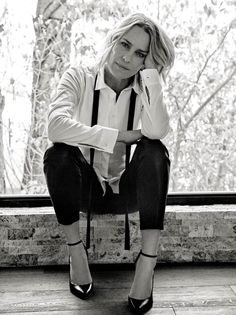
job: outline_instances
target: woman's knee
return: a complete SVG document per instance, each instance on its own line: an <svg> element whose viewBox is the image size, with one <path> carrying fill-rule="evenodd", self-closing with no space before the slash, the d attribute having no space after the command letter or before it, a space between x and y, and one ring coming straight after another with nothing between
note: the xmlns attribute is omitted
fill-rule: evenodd
<svg viewBox="0 0 236 315"><path fill-rule="evenodd" d="M52 166L58 168L63 168L68 166L68 164L71 168L76 162L76 165L84 160L84 158L82 154L78 148L61 143L57 143L48 149L47 149L44 155L44 167L48 166L48 167ZM80 152L75 152L78 150Z"/></svg>
<svg viewBox="0 0 236 315"><path fill-rule="evenodd" d="M139 153L141 157L141 161L145 161L150 165L154 164L156 166L162 166L166 164L170 166L169 153L167 149L163 143L159 140L153 140L146 138L144 138L140 140L139 147Z"/></svg>
<svg viewBox="0 0 236 315"><path fill-rule="evenodd" d="M58 203L64 204L64 202L68 203L71 199L73 204L76 195L78 197L81 180L81 168L77 164L73 155L73 150L69 146L59 145L54 145L45 152L44 159L44 164L43 168L49 193L52 199L54 204L57 204L57 208L59 208Z"/></svg>
<svg viewBox="0 0 236 315"><path fill-rule="evenodd" d="M44 163L43 168L49 192L54 191L60 191L63 186L64 191L68 191L66 187L70 187L71 190L74 185L75 187L80 185L81 178L82 174L82 167L75 153L76 147L66 146L68 145L59 144L61 145L55 145L50 148L45 152L44 159Z"/></svg>

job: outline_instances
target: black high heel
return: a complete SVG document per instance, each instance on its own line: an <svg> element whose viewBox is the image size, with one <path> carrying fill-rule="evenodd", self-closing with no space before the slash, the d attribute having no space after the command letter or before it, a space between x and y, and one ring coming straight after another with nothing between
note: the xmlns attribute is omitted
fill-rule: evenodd
<svg viewBox="0 0 236 315"><path fill-rule="evenodd" d="M71 277L69 273L69 285L71 293L75 295L77 297L84 300L91 296L91 294L93 293L94 285L93 287L93 282L86 284L82 285L76 284L71 281ZM82 240L79 241L74 243L67 243L68 246L74 246L82 242ZM86 252L87 257L88 257L88 253L87 249L83 243L84 248ZM69 255L69 266L71 263L71 258Z"/></svg>
<svg viewBox="0 0 236 315"><path fill-rule="evenodd" d="M152 289L151 294L148 298L144 299L140 299L130 298L132 297L128 296L128 305L131 311L135 314L143 314L147 312L152 308L153 304L153 294L154 276L154 270L153 268L152 285ZM150 255L146 254L141 251L140 251L135 261L135 266L140 256L141 255L152 258L157 258L157 255Z"/></svg>

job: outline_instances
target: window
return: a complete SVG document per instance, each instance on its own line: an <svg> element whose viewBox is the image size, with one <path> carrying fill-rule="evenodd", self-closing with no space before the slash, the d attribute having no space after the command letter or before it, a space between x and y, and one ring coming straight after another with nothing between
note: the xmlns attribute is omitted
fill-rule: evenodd
<svg viewBox="0 0 236 315"><path fill-rule="evenodd" d="M236 150L235 80L236 76L235 63L235 32L236 22L233 18L233 1L180 1L134 1L130 0L104 1L83 1L79 7L68 1L56 11L48 7L45 16L35 16L36 6L42 9L43 1L26 1L22 10L22 4L12 0L0 3L2 21L0 26L1 40L0 56L2 65L0 69L0 116L0 194L48 194L42 170L42 160L44 152L49 143L47 139L46 116L47 108L52 98L61 75L70 63L93 63L100 47L96 44L101 42L108 30L123 16L132 12L141 11L159 22L174 42L176 49L176 59L175 64L168 77L165 89L165 99L171 118L171 129L164 141L169 150L172 163L171 169L170 192L199 191L235 191L236 183Z"/></svg>

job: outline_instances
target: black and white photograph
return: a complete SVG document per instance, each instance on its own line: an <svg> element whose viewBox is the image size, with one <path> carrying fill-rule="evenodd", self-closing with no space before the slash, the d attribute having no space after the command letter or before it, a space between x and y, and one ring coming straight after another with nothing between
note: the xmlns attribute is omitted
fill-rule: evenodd
<svg viewBox="0 0 236 315"><path fill-rule="evenodd" d="M0 4L0 315L125 315L134 314L167 315L236 315L236 13L236 2L231 0L24 0L2 0Z"/></svg>

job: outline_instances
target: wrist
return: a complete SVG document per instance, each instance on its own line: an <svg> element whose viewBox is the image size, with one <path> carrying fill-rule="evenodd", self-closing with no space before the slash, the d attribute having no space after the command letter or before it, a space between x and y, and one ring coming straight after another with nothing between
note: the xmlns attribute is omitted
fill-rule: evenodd
<svg viewBox="0 0 236 315"><path fill-rule="evenodd" d="M123 142L124 140L124 133L121 131L118 132L117 142Z"/></svg>

